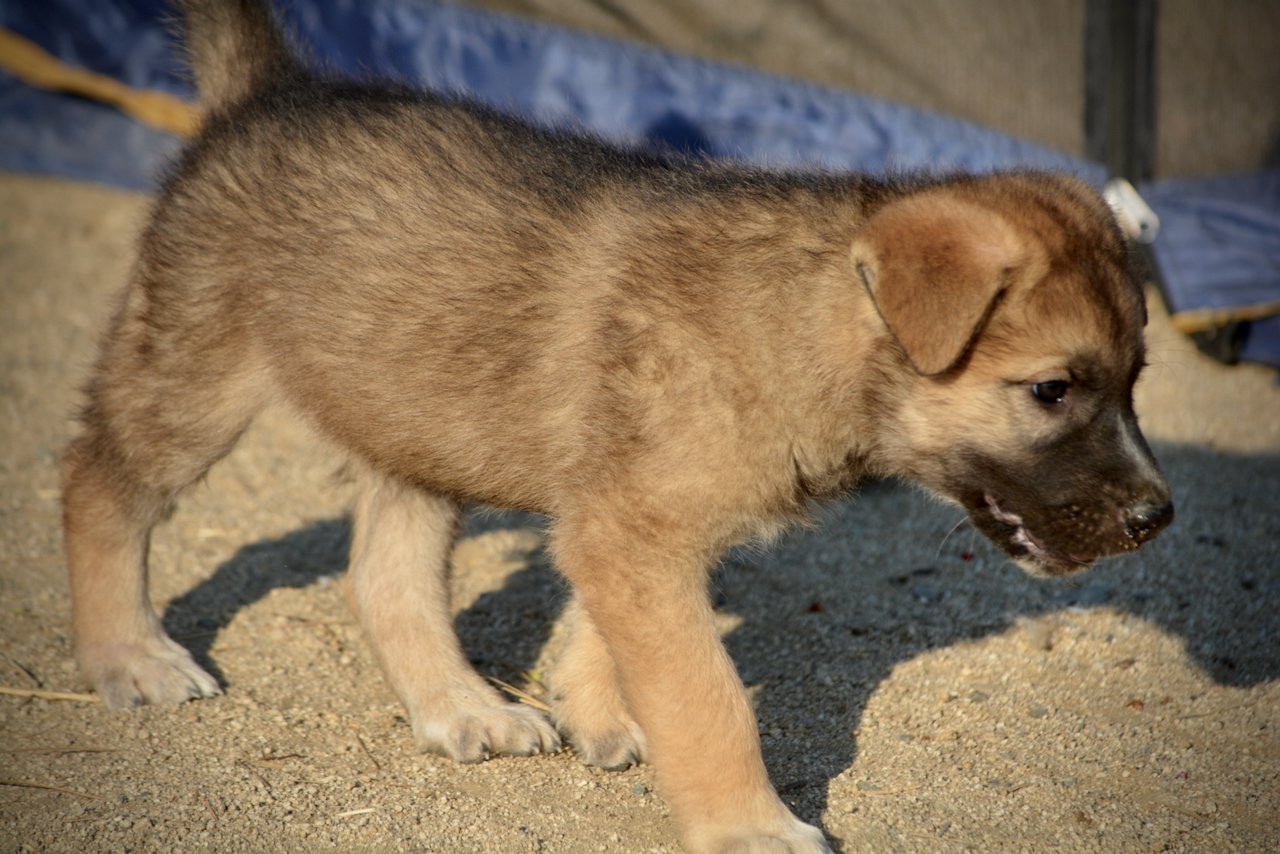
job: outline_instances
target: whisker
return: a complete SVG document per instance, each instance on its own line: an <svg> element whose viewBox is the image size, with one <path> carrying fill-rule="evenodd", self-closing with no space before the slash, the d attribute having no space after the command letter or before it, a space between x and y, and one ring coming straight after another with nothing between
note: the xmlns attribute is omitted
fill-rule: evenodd
<svg viewBox="0 0 1280 854"><path fill-rule="evenodd" d="M934 561L939 559L941 552L947 541L959 528L969 520L968 515L963 515L948 531L941 540L935 553Z"/></svg>

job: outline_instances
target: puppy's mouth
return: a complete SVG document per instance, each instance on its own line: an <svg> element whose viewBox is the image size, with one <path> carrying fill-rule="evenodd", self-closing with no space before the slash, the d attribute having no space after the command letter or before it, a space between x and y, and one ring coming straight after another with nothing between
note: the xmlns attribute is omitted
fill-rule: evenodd
<svg viewBox="0 0 1280 854"><path fill-rule="evenodd" d="M1096 557L1056 551L1050 548L1028 528L1021 516L1002 507L991 493L984 493L983 498L988 524L984 524L979 516L979 527L1009 554L1020 567L1029 574L1037 576L1061 576L1075 574L1089 569Z"/></svg>

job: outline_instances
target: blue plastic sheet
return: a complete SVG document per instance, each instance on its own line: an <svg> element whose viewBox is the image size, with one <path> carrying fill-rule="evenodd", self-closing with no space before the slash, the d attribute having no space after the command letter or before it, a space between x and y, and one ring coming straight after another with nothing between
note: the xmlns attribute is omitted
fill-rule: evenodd
<svg viewBox="0 0 1280 854"><path fill-rule="evenodd" d="M499 108L545 124L585 128L611 140L634 145L656 144L781 167L802 166L863 171L1040 168L1068 170L1100 185L1104 176L1101 166L955 119L838 90L447 3L412 0L295 0L283 6L284 19L318 62L347 73L392 76L443 91L465 93ZM1279 172L1201 182L1163 182L1141 188L1164 225L1155 248L1174 312L1253 305L1280 298L1280 233ZM150 190L180 143L173 137L138 124L109 107L70 96L37 91L0 72L0 168L56 174ZM157 88L189 98L193 95L169 37L164 0L0 0L0 24L30 38L66 63L108 74L134 87ZM1280 317L1251 322L1244 344L1243 357L1280 365Z"/></svg>
<svg viewBox="0 0 1280 854"><path fill-rule="evenodd" d="M547 124L583 127L609 139L631 144L661 143L713 155L730 156L780 167L800 165L873 171L922 169L987 171L1021 166L1068 170L1098 182L1103 175L1097 165L962 121L833 89L451 4L380 0L299 0L284 7L284 18L319 61L348 73L390 75L444 91L466 93L496 107ZM0 167L49 172L143 188L153 187L156 172L174 150L173 141L155 131L128 131L103 110L66 96L33 92L0 75ZM109 74L132 85L191 95L166 36L164 3L144 0L46 0L0 4L0 23L33 40L66 62ZM101 175L91 175L94 157L105 158Z"/></svg>
<svg viewBox="0 0 1280 854"><path fill-rule="evenodd" d="M31 88L9 75L0 71L0 168L51 174L144 190L153 188L160 172L179 147L178 139L138 123L113 108L80 98ZM134 87L159 89L188 98L192 94L165 22L169 7L161 0L0 0L0 25L31 40L68 65L106 74Z"/></svg>
<svg viewBox="0 0 1280 854"><path fill-rule="evenodd" d="M1161 219L1160 233L1154 247L1170 309L1174 314L1219 311L1225 319L1254 317L1261 311L1274 315L1280 307L1280 170L1191 180L1164 181L1142 188L1143 195ZM1280 317L1250 320L1241 344L1240 358L1280 366Z"/></svg>

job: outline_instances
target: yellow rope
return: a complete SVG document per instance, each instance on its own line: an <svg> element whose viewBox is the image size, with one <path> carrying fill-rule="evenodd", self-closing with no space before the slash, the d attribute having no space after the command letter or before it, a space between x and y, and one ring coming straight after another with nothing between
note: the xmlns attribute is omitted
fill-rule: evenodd
<svg viewBox="0 0 1280 854"><path fill-rule="evenodd" d="M182 136L190 136L198 129L200 116L198 108L164 92L128 87L110 77L67 65L35 44L11 31L0 28L0 68L35 87L74 94L111 104L137 119L156 128Z"/></svg>

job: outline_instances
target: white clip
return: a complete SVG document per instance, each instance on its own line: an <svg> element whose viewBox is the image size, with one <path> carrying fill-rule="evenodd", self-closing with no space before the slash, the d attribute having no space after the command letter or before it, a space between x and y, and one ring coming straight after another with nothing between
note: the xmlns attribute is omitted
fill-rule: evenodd
<svg viewBox="0 0 1280 854"><path fill-rule="evenodd" d="M1160 228L1159 218L1144 200L1130 182L1120 177L1107 182L1103 190L1103 197L1112 209L1121 229L1129 239L1142 243L1149 244L1155 240Z"/></svg>

